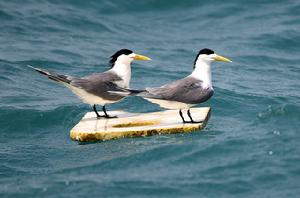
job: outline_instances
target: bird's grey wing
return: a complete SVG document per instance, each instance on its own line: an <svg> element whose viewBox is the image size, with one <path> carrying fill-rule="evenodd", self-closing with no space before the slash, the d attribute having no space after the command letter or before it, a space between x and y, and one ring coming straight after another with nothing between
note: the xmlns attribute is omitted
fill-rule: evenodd
<svg viewBox="0 0 300 198"><path fill-rule="evenodd" d="M112 82L114 83L122 80L122 78L115 73L111 71L106 71L108 72L99 73L95 73L85 77L82 79L86 79L90 81L96 82L100 81L105 82Z"/></svg>
<svg viewBox="0 0 300 198"><path fill-rule="evenodd" d="M176 101L190 104L194 104L203 102L209 99L213 94L213 90L210 88L203 88L202 83L202 81L196 79L191 77L186 77L186 78L172 82L161 87L155 88L147 88L143 95L147 98L160 99L165 100Z"/></svg>
<svg viewBox="0 0 300 198"><path fill-rule="evenodd" d="M124 97L122 96L108 92L111 91L122 91L123 89L117 86L117 82L122 80L119 76L111 72L105 72L103 73L96 73L86 77L82 78L73 78L70 84L74 86L82 89L86 91L91 94L95 95L107 100L118 100Z"/></svg>

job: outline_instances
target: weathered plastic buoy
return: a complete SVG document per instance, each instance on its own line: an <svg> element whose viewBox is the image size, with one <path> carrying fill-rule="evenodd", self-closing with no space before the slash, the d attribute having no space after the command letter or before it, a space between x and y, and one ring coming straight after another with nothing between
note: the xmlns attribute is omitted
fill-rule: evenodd
<svg viewBox="0 0 300 198"><path fill-rule="evenodd" d="M165 134L189 132L203 129L208 121L211 109L210 107L200 107L198 108L193 108L190 110L194 120L202 122L198 123L183 123L178 113L178 110L169 110L156 112L144 113L130 113L122 111L109 111L108 115L117 115L118 118L105 119L103 118L97 119L94 112L87 112L78 124L71 129L70 134L71 139L80 142L88 142L101 141L127 137L149 136L156 134ZM188 118L185 114L186 120L188 120Z"/></svg>

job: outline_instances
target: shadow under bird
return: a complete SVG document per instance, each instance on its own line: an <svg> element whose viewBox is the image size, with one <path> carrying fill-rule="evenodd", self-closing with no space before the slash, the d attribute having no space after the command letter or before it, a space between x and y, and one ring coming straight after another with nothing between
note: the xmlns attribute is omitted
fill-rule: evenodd
<svg viewBox="0 0 300 198"><path fill-rule="evenodd" d="M74 77L68 75L64 75L58 74L28 65L29 67L46 76L50 79L63 84L68 88L75 94L85 103L92 105L93 109L96 114L97 118L103 117L108 118L112 118L117 116L109 116L106 111L105 105L108 104L115 103L121 100L124 96L113 94L108 91L117 91L121 90L125 88L129 88L131 77L131 64L133 60L151 60L150 58L142 55L137 54L130 50L126 49L121 49L111 56L109 63L111 67L108 71L101 73L95 73L85 77L80 78ZM96 109L96 105L102 105L102 109L104 116L99 114Z"/></svg>
<svg viewBox="0 0 300 198"><path fill-rule="evenodd" d="M212 84L211 67L211 63L214 61L233 62L230 60L222 56L218 55L210 49L205 48L205 49L200 50L194 62L194 68L192 73L186 77L179 80L174 81L164 85L160 87L149 88L145 88L145 90L139 90L125 89L121 92L117 91L113 93L124 95L133 95L140 96L147 100L151 102L159 105L164 108L169 109L179 109L179 114L182 119L183 123L199 123L199 121L194 121L191 115L190 111L190 107L195 105L206 101L212 97L214 92ZM190 120L191 121L185 121L182 111L183 109L187 109L187 114Z"/></svg>

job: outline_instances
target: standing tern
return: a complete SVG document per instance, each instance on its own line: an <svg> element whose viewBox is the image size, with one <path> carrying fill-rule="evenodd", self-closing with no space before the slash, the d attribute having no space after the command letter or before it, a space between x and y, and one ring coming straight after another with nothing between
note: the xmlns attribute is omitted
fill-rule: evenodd
<svg viewBox="0 0 300 198"><path fill-rule="evenodd" d="M124 96L113 94L108 91L117 91L123 88L129 88L130 81L131 77L131 62L134 60L151 60L150 58L145 56L134 53L130 50L126 49L121 49L111 56L109 63L111 67L108 71L101 73L95 73L85 77L80 78L48 72L48 71L28 65L29 67L46 76L50 79L63 84L68 88L75 94L85 103L92 105L93 109L96 114L97 118L103 117L108 118L114 118L107 114L105 106L107 104L115 103L121 100ZM100 116L96 109L96 105L102 105L102 110L105 114Z"/></svg>
<svg viewBox="0 0 300 198"><path fill-rule="evenodd" d="M147 100L151 102L159 105L164 108L169 109L179 109L179 114L184 124L185 123L200 123L193 120L190 111L190 107L195 105L206 101L211 98L214 92L212 84L211 67L211 63L214 61L233 62L230 60L222 56L215 54L215 52L210 49L205 48L205 49L200 50L194 62L193 72L188 76L179 80L174 81L164 85L160 87L149 88L145 88L145 90L139 90L123 89L123 91L114 91L115 94L126 95L135 95L140 96ZM182 111L183 109L187 110L187 114L190 120L191 121L185 121Z"/></svg>

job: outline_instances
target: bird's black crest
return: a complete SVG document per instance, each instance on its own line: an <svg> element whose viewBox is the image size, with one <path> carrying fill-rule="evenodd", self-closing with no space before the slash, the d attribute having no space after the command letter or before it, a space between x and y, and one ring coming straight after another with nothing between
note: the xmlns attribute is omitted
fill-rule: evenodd
<svg viewBox="0 0 300 198"><path fill-rule="evenodd" d="M116 53L112 55L110 61L109 60L109 64L112 68L114 66L115 62L119 56L123 54L128 55L134 52L128 49L122 49L116 52Z"/></svg>
<svg viewBox="0 0 300 198"><path fill-rule="evenodd" d="M214 54L214 51L210 49L206 48L202 49L201 49L198 54L200 55L201 54L208 54L206 55Z"/></svg>
<svg viewBox="0 0 300 198"><path fill-rule="evenodd" d="M199 56L199 55L204 54L208 55L216 53L212 50L207 48L203 48L205 49L201 49L197 55L194 61L194 69L196 64L196 63Z"/></svg>

